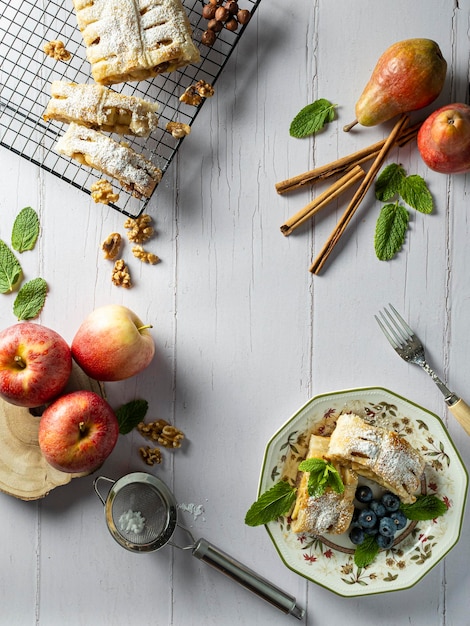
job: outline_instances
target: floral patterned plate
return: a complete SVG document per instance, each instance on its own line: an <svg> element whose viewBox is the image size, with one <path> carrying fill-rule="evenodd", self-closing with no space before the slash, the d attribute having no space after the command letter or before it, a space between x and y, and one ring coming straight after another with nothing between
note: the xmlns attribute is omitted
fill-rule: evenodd
<svg viewBox="0 0 470 626"><path fill-rule="evenodd" d="M344 412L354 412L370 422L395 430L421 452L427 462L422 483L422 493L434 494L444 501L448 510L442 517L429 521L411 522L401 533L391 549L381 551L374 561L368 567L358 568L354 562L354 547L346 534L318 536L293 533L290 529L290 519L284 516L265 526L284 564L298 574L342 596L352 597L406 589L414 585L452 549L459 539L468 486L468 475L460 457L442 421L434 414L384 388L373 387L342 391L316 396L308 402L276 432L267 445L264 457L259 486L260 495L281 479L295 480L298 463L305 457L310 433L328 435L334 427L337 417Z"/></svg>

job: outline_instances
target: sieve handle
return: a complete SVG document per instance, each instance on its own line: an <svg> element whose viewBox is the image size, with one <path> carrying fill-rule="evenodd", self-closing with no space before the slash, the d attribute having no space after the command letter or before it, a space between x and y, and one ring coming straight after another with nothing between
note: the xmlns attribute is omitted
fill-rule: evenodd
<svg viewBox="0 0 470 626"><path fill-rule="evenodd" d="M218 570L279 609L286 614L290 614L300 620L304 617L305 611L297 605L295 597L288 594L227 554L204 539L202 538L197 541L192 549L192 555Z"/></svg>
<svg viewBox="0 0 470 626"><path fill-rule="evenodd" d="M99 481L103 481L113 484L111 485L115 484L115 481L111 479L104 476L99 476L97 477L96 477L93 483L94 489L99 498L103 504L104 506L106 503L106 498L104 497L103 496L99 490L98 485Z"/></svg>

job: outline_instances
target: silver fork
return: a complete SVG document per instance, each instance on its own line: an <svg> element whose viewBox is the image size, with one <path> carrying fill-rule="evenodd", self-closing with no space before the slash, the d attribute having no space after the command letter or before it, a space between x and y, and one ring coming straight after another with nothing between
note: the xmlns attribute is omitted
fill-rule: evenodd
<svg viewBox="0 0 470 626"><path fill-rule="evenodd" d="M385 336L399 356L406 361L420 366L432 379L443 394L449 409L470 436L470 408L465 402L449 389L427 363L423 344L414 332L393 306L389 304L389 310L386 308L377 315L374 316Z"/></svg>

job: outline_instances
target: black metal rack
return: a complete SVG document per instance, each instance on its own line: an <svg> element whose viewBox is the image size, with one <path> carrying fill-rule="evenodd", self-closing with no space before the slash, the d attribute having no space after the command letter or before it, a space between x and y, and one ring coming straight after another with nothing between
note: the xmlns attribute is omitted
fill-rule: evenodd
<svg viewBox="0 0 470 626"><path fill-rule="evenodd" d="M0 144L15 153L89 194L92 183L100 177L98 173L54 152L54 145L64 131L64 125L55 121L44 122L42 116L50 96L49 84L54 80L65 80L80 83L92 82L89 64L86 59L85 47L78 27L71 0L0 0L0 87ZM163 74L151 80L112 86L116 91L159 102L159 130L147 138L125 137L128 145L151 160L165 173L183 140L176 140L165 129L167 122L177 121L192 125L205 100L197 108L180 102L181 93L200 79L214 85L249 22L234 32L224 28L218 35L214 45L209 47L201 43L201 36L207 27L207 21L202 16L203 1L199 0L182 0L194 32L193 38L201 53L201 61L196 65L187 66L169 74ZM109 205L128 216L135 217L144 211L149 199L138 200L120 188L118 203ZM56 61L45 54L43 48L45 42L61 39L72 56L69 62ZM260 1L240 0L240 8L255 11Z"/></svg>

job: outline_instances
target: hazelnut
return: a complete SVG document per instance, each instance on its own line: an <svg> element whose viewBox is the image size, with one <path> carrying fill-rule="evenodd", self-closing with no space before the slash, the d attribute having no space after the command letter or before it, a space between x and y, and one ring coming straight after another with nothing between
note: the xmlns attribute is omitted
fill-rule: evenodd
<svg viewBox="0 0 470 626"><path fill-rule="evenodd" d="M224 5L231 15L236 15L239 9L238 3L236 1L232 0L228 0Z"/></svg>
<svg viewBox="0 0 470 626"><path fill-rule="evenodd" d="M215 19L213 19L208 22L207 26L208 30L214 31L216 33L221 31L223 27L223 23L222 22Z"/></svg>
<svg viewBox="0 0 470 626"><path fill-rule="evenodd" d="M218 6L220 4L219 0L209 0L209 2L211 5Z"/></svg>
<svg viewBox="0 0 470 626"><path fill-rule="evenodd" d="M215 15L215 19L221 22L225 22L229 19L230 15L230 14L227 8L221 6L216 9Z"/></svg>
<svg viewBox="0 0 470 626"><path fill-rule="evenodd" d="M251 17L251 15L250 11L245 9L242 9L238 11L237 16L238 22L242 25L244 25L248 23Z"/></svg>
<svg viewBox="0 0 470 626"><path fill-rule="evenodd" d="M203 7L202 12L202 17L205 19L209 20L214 18L216 10L217 10L217 6L213 4L207 4Z"/></svg>
<svg viewBox="0 0 470 626"><path fill-rule="evenodd" d="M237 19L234 17L233 17L226 21L225 26L229 31L235 32L237 29L239 24L238 23Z"/></svg>
<svg viewBox="0 0 470 626"><path fill-rule="evenodd" d="M212 46L215 42L216 38L216 34L214 30L207 30L202 34L201 39L202 44L206 45L207 46Z"/></svg>

